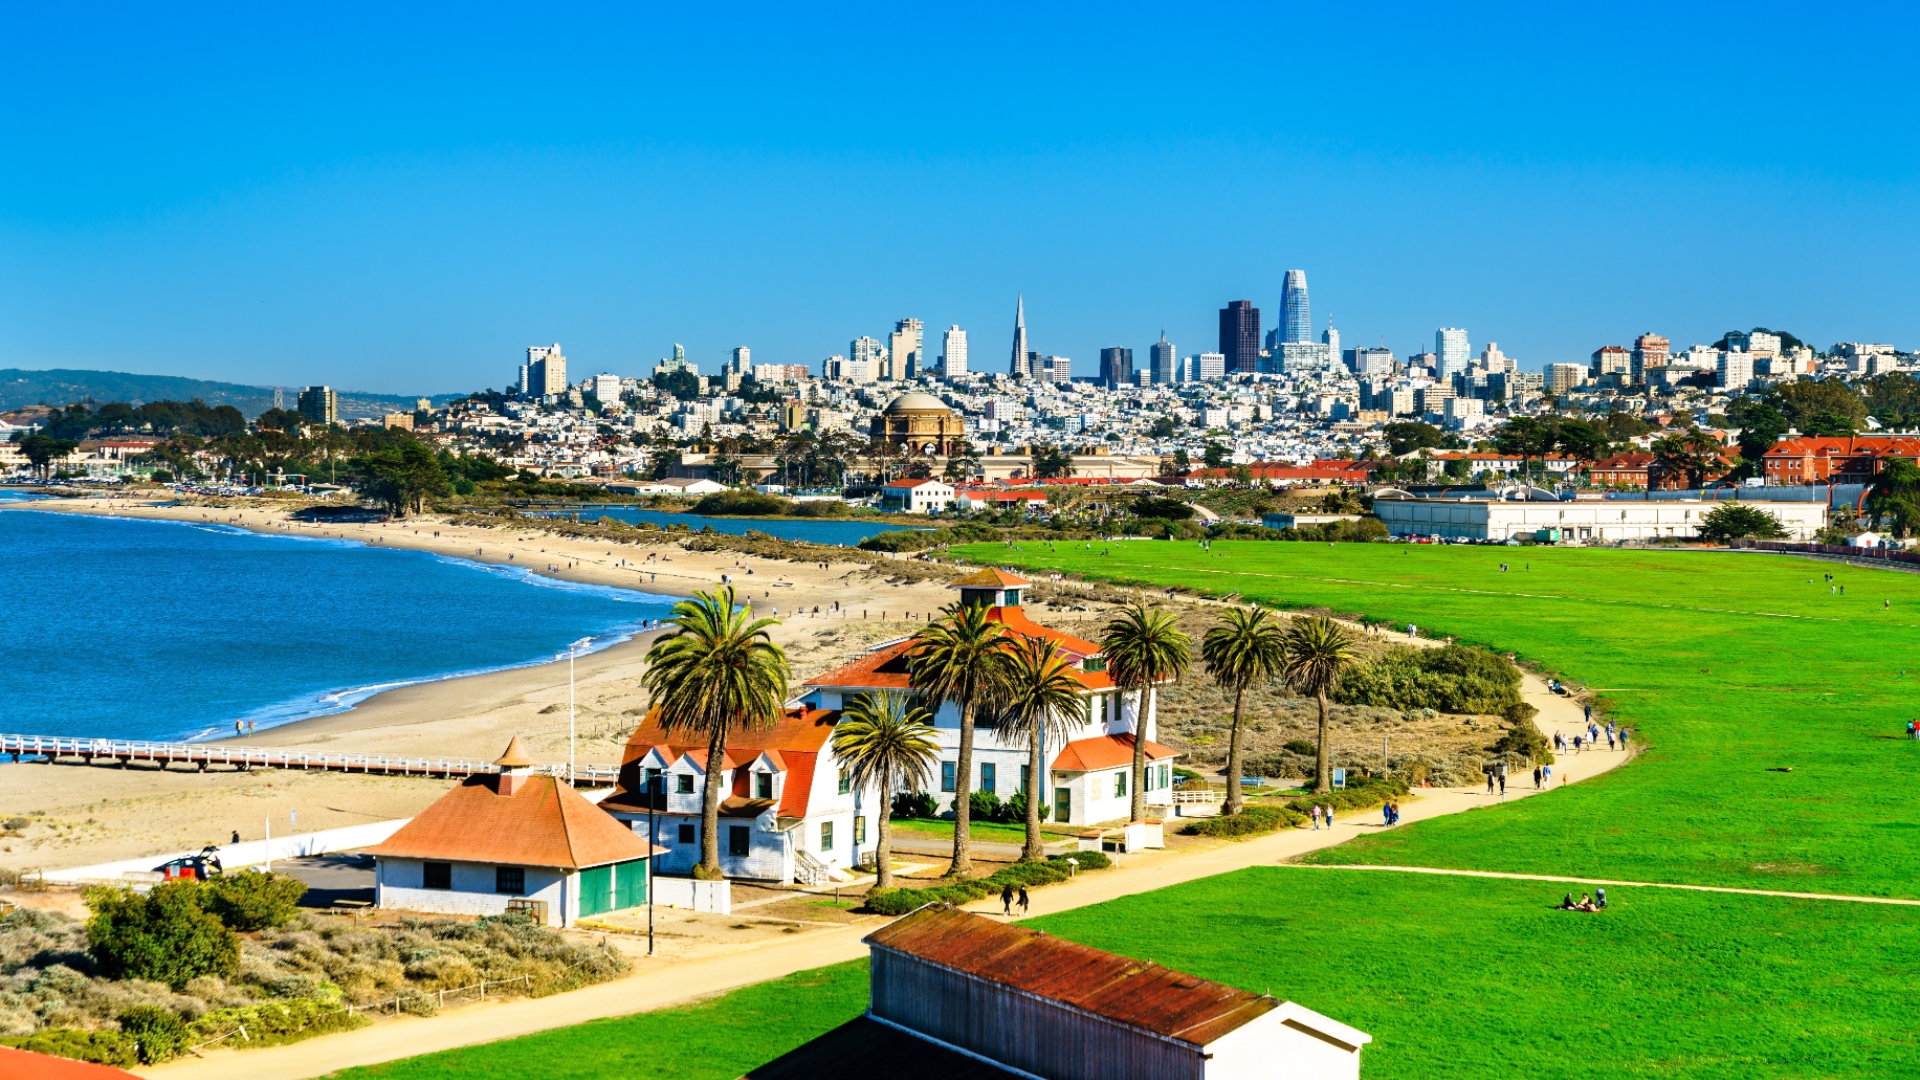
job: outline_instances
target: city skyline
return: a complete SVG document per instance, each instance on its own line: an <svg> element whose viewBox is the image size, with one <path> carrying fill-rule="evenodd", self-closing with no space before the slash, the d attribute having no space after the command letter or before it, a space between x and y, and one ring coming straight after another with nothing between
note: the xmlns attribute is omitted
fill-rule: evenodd
<svg viewBox="0 0 1920 1080"><path fill-rule="evenodd" d="M425 13L387 12L375 34L356 10L264 13L249 19L141 13L100 21L53 7L18 14L16 95L0 143L35 166L0 178L0 367L68 367L180 374L265 385L316 382L403 393L479 389L527 342L561 340L588 366L642 368L679 340L709 373L742 342L772 362L817 364L861 333L883 341L900 317L971 329L984 359L1004 349L1004 295L1034 296L1033 345L1090 369L1101 347L1148 348L1163 327L1191 353L1216 343L1215 311L1236 298L1278 315L1286 268L1306 268L1321 311L1337 310L1346 343L1406 351L1442 326L1465 326L1537 371L1653 328L1678 343L1711 342L1731 328L1782 327L1809 341L1920 341L1919 270L1888 255L1920 239L1920 141L1896 77L1914 21L1902 10L1659 12L1663 56L1762 54L1785 34L1810 56L1848 56L1847 77L1656 80L1604 87L1578 74L1642 52L1644 27L1407 8L1386 19L1323 9L1236 12L1238 31L1338 43L1301 53L1288 81L1233 67L1211 80L1105 80L1111 57L1153 48L1171 64L1206 62L1223 16L1118 7L1093 26L1069 10L1022 14L1032 36L1061 43L1038 72L1004 55L1002 14L896 12L890 20L587 9L540 17L477 5L455 29ZM942 43L959 76L882 88L818 77L818 50L879 49L910 39ZM1498 56L1501 78L1407 82L1340 78L1359 48L1386 70L1419 70L1439 55ZM531 55L566 57L568 78L501 79Z"/></svg>

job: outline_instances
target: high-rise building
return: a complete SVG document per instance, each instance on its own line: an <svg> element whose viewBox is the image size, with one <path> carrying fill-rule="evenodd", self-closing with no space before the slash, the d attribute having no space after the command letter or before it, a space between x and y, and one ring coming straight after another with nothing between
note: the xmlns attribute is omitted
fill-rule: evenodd
<svg viewBox="0 0 1920 1080"><path fill-rule="evenodd" d="M1010 365L1010 374L1016 379L1026 378L1031 372L1026 325L1024 319L1024 299L1022 294L1017 297L1016 318Z"/></svg>
<svg viewBox="0 0 1920 1080"><path fill-rule="evenodd" d="M1753 380L1755 355L1750 352L1730 349L1720 354L1717 381L1720 387L1730 390L1738 390L1749 384Z"/></svg>
<svg viewBox="0 0 1920 1080"><path fill-rule="evenodd" d="M535 346L527 348L527 385L525 393L531 396L544 396L565 393L568 388L566 362L559 343L548 346Z"/></svg>
<svg viewBox="0 0 1920 1080"><path fill-rule="evenodd" d="M338 406L337 394L329 386L308 386L298 395L296 405L298 412L312 422L318 424L332 424L337 422Z"/></svg>
<svg viewBox="0 0 1920 1080"><path fill-rule="evenodd" d="M1626 375L1632 371L1632 356L1629 350L1617 345L1607 345L1593 352L1590 359L1590 374L1596 380L1612 375Z"/></svg>
<svg viewBox="0 0 1920 1080"><path fill-rule="evenodd" d="M752 372L751 350L747 347L735 347L731 352L726 373L744 376Z"/></svg>
<svg viewBox="0 0 1920 1080"><path fill-rule="evenodd" d="M1556 363L1549 366L1546 372L1545 385L1546 393L1558 396L1586 384L1587 366L1568 363Z"/></svg>
<svg viewBox="0 0 1920 1080"><path fill-rule="evenodd" d="M1353 350L1347 350L1343 358L1350 371L1363 377L1390 373L1394 365L1394 356L1391 350L1383 347L1359 347Z"/></svg>
<svg viewBox="0 0 1920 1080"><path fill-rule="evenodd" d="M1148 369L1154 385L1170 385L1178 381L1177 357L1174 345L1167 341L1163 330L1160 340L1150 347L1150 364Z"/></svg>
<svg viewBox="0 0 1920 1080"><path fill-rule="evenodd" d="M1191 358L1191 366L1188 377L1192 380L1207 380L1223 378L1228 371L1226 355L1218 352L1205 352Z"/></svg>
<svg viewBox="0 0 1920 1080"><path fill-rule="evenodd" d="M897 380L907 380L916 378L923 372L924 325L917 318L906 318L898 321L889 341L889 361L890 377Z"/></svg>
<svg viewBox="0 0 1920 1080"><path fill-rule="evenodd" d="M1280 336L1279 343L1312 341L1311 318L1305 270L1291 269L1285 272L1279 326Z"/></svg>
<svg viewBox="0 0 1920 1080"><path fill-rule="evenodd" d="M1284 342L1280 345L1275 370L1289 374L1309 374L1330 371L1333 366L1333 355L1328 344L1305 341L1301 342Z"/></svg>
<svg viewBox="0 0 1920 1080"><path fill-rule="evenodd" d="M859 371L863 364L869 379L885 379L891 377L886 361L887 355L886 346L871 336L863 335L850 342L848 360ZM868 381L864 379L856 381Z"/></svg>
<svg viewBox="0 0 1920 1080"><path fill-rule="evenodd" d="M1328 353L1331 359L1329 364L1337 363L1342 354L1339 331L1334 327L1330 314L1329 314L1327 326L1320 339L1321 343L1328 346ZM1304 285L1301 290L1304 296Z"/></svg>
<svg viewBox="0 0 1920 1080"><path fill-rule="evenodd" d="M1064 385L1071 382L1071 362L1070 358L1050 354L1031 368L1043 378L1057 385Z"/></svg>
<svg viewBox="0 0 1920 1080"><path fill-rule="evenodd" d="M950 381L959 379L968 374L968 348L966 332L954 323L943 335L942 377Z"/></svg>
<svg viewBox="0 0 1920 1080"><path fill-rule="evenodd" d="M1631 369L1635 378L1644 381L1646 372L1650 369L1657 369L1668 365L1670 353L1670 341L1663 337L1649 332L1641 335L1636 339L1631 357Z"/></svg>
<svg viewBox="0 0 1920 1080"><path fill-rule="evenodd" d="M1487 373L1516 370L1517 366L1514 360L1503 353L1495 342L1488 342L1475 364Z"/></svg>
<svg viewBox="0 0 1920 1080"><path fill-rule="evenodd" d="M617 406L621 400L621 381L618 376L610 373L600 373L592 378L592 392L602 406Z"/></svg>
<svg viewBox="0 0 1920 1080"><path fill-rule="evenodd" d="M1235 300L1219 311L1219 353L1225 357L1227 371L1231 373L1258 371L1260 344L1260 311L1247 300Z"/></svg>
<svg viewBox="0 0 1920 1080"><path fill-rule="evenodd" d="M1471 356L1467 330L1458 328L1441 328L1436 331L1434 352L1438 359L1437 377L1449 381L1454 375L1464 372L1468 367Z"/></svg>
<svg viewBox="0 0 1920 1080"><path fill-rule="evenodd" d="M1132 349L1123 347L1111 347L1100 350L1100 380L1110 390L1134 384Z"/></svg>

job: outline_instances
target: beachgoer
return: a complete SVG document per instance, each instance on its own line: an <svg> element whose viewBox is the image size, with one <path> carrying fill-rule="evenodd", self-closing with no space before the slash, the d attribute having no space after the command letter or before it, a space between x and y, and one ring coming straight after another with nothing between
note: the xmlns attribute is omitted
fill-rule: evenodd
<svg viewBox="0 0 1920 1080"><path fill-rule="evenodd" d="M1574 907L1574 902L1570 893L1564 895L1563 900L1559 906L1561 910L1572 910Z"/></svg>
<svg viewBox="0 0 1920 1080"><path fill-rule="evenodd" d="M239 720L235 720L236 737L240 736L244 734L244 722Z"/></svg>
<svg viewBox="0 0 1920 1080"><path fill-rule="evenodd" d="M231 837L230 844L237 844L241 842L240 835L237 830L233 830Z"/></svg>

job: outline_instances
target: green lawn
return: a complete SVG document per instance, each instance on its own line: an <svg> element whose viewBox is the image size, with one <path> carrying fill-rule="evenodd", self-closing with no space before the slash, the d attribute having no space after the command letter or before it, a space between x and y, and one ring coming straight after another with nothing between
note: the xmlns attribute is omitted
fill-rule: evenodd
<svg viewBox="0 0 1920 1080"><path fill-rule="evenodd" d="M862 1013L868 1001L867 963L860 961L809 971L741 989L706 1002L614 1019L598 1020L517 1038L330 1074L342 1080L442 1080L449 1077L472 1077L490 1080L630 1080L731 1080Z"/></svg>
<svg viewBox="0 0 1920 1080"><path fill-rule="evenodd" d="M1219 541L1210 553L1186 542L1131 541L1093 548L979 545L954 550L971 561L1086 574L1158 586L1196 586L1292 608L1317 607L1393 621L1511 651L1600 689L1604 708L1633 727L1650 750L1634 766L1551 795L1426 822L1321 853L1320 862L1399 863L1875 895L1920 896L1920 801L1912 797L1920 744L1900 737L1904 722L1920 712L1920 576L1789 557L1721 552ZM1848 595L1832 594L1822 576L1832 571ZM1577 777L1581 763L1573 757L1560 766Z"/></svg>
<svg viewBox="0 0 1920 1080"><path fill-rule="evenodd" d="M1301 1003L1369 1032L1377 1040L1363 1055L1365 1080L1503 1077L1580 1080L1625 1076L1711 1079L1916 1076L1920 1069L1911 1005L1920 916L1906 908L1646 889L1610 889L1611 910L1598 916L1550 910L1562 890L1549 884L1332 869L1253 868L1036 920L1035 925L1061 936ZM610 1075L639 1080L730 1080L860 1013L866 1003L866 964L859 962L811 971L734 992L711 1002L578 1026L336 1074L353 1080L485 1077L494 1080L595 1080Z"/></svg>
<svg viewBox="0 0 1920 1080"><path fill-rule="evenodd" d="M1362 1058L1365 1080L1511 1077L1578 1080L1626 1076L1707 1080L1920 1075L1920 1044L1910 1009L1920 938L1920 914L1910 908L1644 889L1609 889L1610 910L1592 915L1552 910L1564 890L1551 884L1350 870L1254 868L1035 920L1035 925L1067 938L1307 1005L1375 1036Z"/></svg>
<svg viewBox="0 0 1920 1080"><path fill-rule="evenodd" d="M970 836L972 840L982 842L1023 844L1025 840L1025 826L976 821L970 822ZM920 819L892 820L891 827L895 835L910 835L916 837L937 837L951 842L953 835L953 822L946 820ZM1045 843L1083 831L1054 825L1043 825L1041 829Z"/></svg>

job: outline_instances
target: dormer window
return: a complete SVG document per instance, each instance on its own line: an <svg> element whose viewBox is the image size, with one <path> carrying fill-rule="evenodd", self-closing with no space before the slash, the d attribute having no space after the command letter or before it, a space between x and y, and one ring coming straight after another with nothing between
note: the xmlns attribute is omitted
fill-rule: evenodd
<svg viewBox="0 0 1920 1080"><path fill-rule="evenodd" d="M754 774L755 780L755 797L759 799L773 799L773 775L768 772L758 772Z"/></svg>
<svg viewBox="0 0 1920 1080"><path fill-rule="evenodd" d="M676 793L689 795L694 793L694 776L689 773L681 773L676 776Z"/></svg>
<svg viewBox="0 0 1920 1080"><path fill-rule="evenodd" d="M1103 672L1107 670L1107 660L1103 657L1086 657L1082 663L1082 670L1089 672Z"/></svg>

